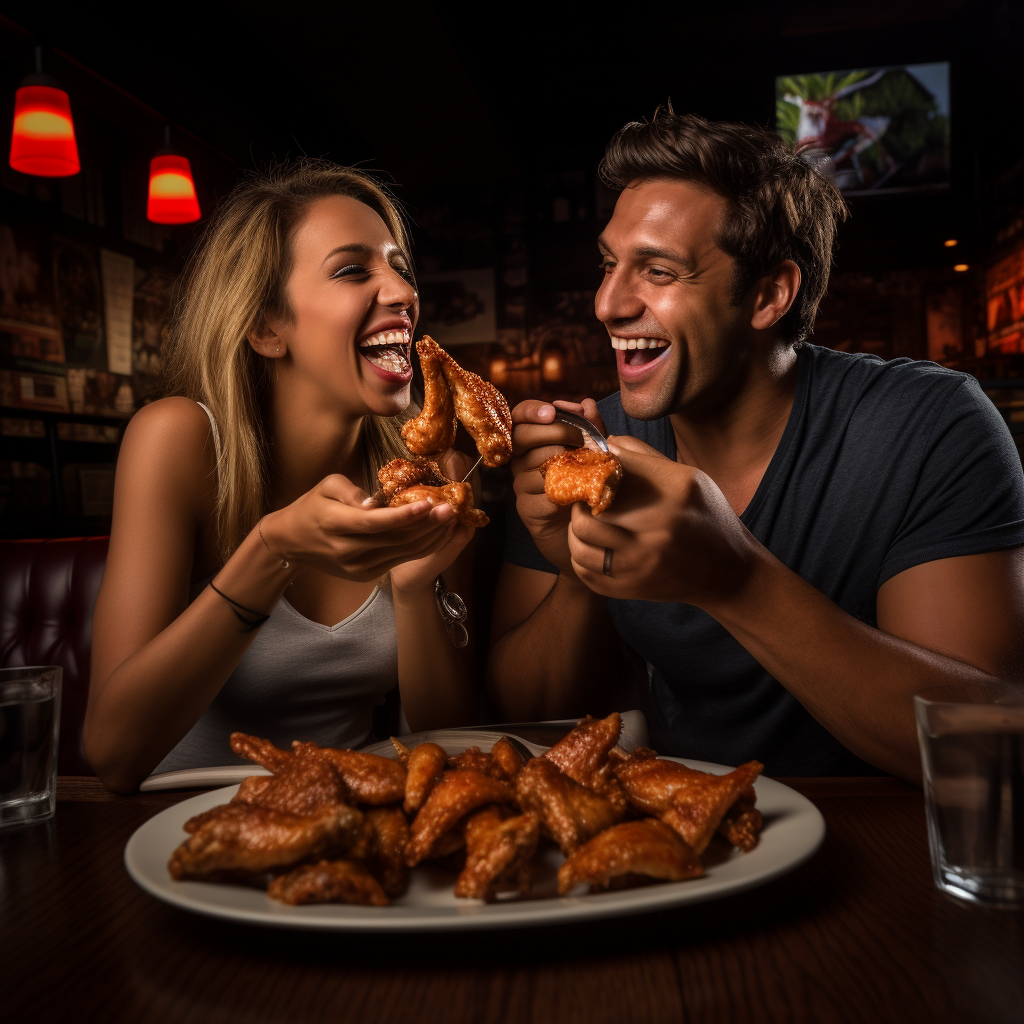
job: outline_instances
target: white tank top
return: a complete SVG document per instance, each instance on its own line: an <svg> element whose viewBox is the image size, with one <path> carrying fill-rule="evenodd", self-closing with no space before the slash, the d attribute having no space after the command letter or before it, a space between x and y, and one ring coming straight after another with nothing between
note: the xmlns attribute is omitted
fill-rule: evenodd
<svg viewBox="0 0 1024 1024"><path fill-rule="evenodd" d="M305 740L340 748L356 747L369 736L373 710L398 683L397 635L390 589L386 582L378 585L358 610L331 627L306 619L282 596L238 665L200 720L158 765L154 772L244 763L230 751L229 735L236 730L268 738L278 746L289 747L292 740ZM220 433L209 409L200 403L210 419L218 467L221 455ZM192 588L193 599L209 582L205 579Z"/></svg>

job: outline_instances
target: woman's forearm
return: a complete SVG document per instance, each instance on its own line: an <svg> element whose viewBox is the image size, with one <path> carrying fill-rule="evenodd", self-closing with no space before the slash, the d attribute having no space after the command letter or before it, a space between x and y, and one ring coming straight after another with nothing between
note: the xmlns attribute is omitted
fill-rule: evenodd
<svg viewBox="0 0 1024 1024"><path fill-rule="evenodd" d="M393 596L398 642L398 669L401 700L406 719L413 731L471 724L477 720L478 696L466 651L455 647L438 610L432 587L410 593L394 589Z"/></svg>
<svg viewBox="0 0 1024 1024"><path fill-rule="evenodd" d="M101 678L93 675L83 737L86 755L98 775L109 787L119 791L132 791L203 715L258 633L248 630L227 601L208 586L160 632ZM217 588L240 604L260 614L269 614L299 569L283 569L279 558L271 555L254 530L214 578ZM118 632L118 594L101 593L95 619L108 639Z"/></svg>
<svg viewBox="0 0 1024 1024"><path fill-rule="evenodd" d="M603 706L610 690L612 667L615 663L617 635L608 615L606 599L595 594L566 572L526 620L506 633L493 647L488 664L487 685L492 698L511 720L542 720L590 713Z"/></svg>

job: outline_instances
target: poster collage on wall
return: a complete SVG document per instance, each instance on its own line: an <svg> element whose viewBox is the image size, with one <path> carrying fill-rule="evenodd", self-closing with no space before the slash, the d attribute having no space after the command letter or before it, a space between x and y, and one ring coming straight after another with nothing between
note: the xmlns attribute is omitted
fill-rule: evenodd
<svg viewBox="0 0 1024 1024"><path fill-rule="evenodd" d="M154 394L160 369L160 349L167 321L174 276L164 269L140 267L131 256L63 237L29 222L0 222L0 405L13 408L125 418Z"/></svg>

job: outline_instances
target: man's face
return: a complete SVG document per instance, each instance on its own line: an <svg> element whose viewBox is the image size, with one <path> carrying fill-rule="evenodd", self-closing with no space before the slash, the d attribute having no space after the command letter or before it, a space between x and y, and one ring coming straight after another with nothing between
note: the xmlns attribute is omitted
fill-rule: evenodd
<svg viewBox="0 0 1024 1024"><path fill-rule="evenodd" d="M599 240L604 277L596 298L596 315L607 327L615 351L624 411L633 418L650 420L689 408L696 411L708 408L743 363L750 326L750 309L732 304L736 262L715 244L716 231L727 206L724 198L679 180L652 180L632 184L621 193L612 218Z"/></svg>

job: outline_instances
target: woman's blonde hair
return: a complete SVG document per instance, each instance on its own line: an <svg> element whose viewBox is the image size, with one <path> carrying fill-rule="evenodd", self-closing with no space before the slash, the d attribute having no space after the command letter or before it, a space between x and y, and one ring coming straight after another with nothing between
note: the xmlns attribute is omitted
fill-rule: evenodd
<svg viewBox="0 0 1024 1024"><path fill-rule="evenodd" d="M268 510L268 470L270 454L263 414L273 378L272 361L255 352L246 336L262 328L267 315L290 316L285 289L291 266L291 235L313 202L331 196L346 196L364 203L381 215L396 243L409 258L408 236L400 212L384 188L364 173L323 160L305 159L280 165L269 172L251 175L227 196L204 231L182 277L169 330L165 367L165 394L183 395L208 406L222 436L215 517L218 552L225 561ZM375 489L378 469L391 459L405 454L398 418L367 415L363 422L364 486Z"/></svg>

